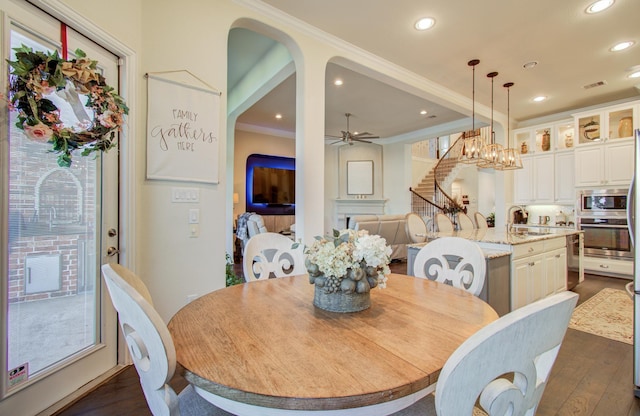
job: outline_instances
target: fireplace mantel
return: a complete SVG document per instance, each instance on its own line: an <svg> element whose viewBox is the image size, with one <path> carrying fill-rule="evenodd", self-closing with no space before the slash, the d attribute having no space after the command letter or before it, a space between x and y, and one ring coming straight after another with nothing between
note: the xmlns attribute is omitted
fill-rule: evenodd
<svg viewBox="0 0 640 416"><path fill-rule="evenodd" d="M384 214L384 207L387 200L385 199L341 199L339 198L334 200L335 202L336 223L338 229L342 229L347 228L348 225L347 218L357 215L371 214L378 215Z"/></svg>

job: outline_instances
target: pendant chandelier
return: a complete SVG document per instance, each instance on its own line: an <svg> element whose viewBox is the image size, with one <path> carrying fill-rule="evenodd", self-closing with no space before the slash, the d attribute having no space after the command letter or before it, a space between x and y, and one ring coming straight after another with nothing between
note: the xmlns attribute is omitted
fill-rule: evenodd
<svg viewBox="0 0 640 416"><path fill-rule="evenodd" d="M502 145L495 143L495 136L493 115L494 99L494 79L498 74L498 72L491 72L486 76L491 79L491 116L490 139L489 143L487 143L481 148L480 155L481 160L477 163L479 168L491 168L500 170L503 164L504 148Z"/></svg>
<svg viewBox="0 0 640 416"><path fill-rule="evenodd" d="M468 62L468 66L472 67L473 76L472 91L472 130L463 133L464 143L463 149L458 160L461 162L471 164L476 164L481 160L480 153L485 144L480 134L480 130L475 130L475 66L481 62L477 59L474 59Z"/></svg>
<svg viewBox="0 0 640 416"><path fill-rule="evenodd" d="M503 85L507 90L507 148L503 149L502 164L499 170L514 170L523 168L521 159L520 154L517 148L510 148L510 88L515 84L512 82L508 82Z"/></svg>

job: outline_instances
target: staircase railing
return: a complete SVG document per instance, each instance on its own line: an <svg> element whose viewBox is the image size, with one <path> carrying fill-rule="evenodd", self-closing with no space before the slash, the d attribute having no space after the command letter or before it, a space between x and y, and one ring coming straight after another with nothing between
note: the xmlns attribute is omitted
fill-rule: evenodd
<svg viewBox="0 0 640 416"><path fill-rule="evenodd" d="M441 207L441 211L454 220L455 220L455 213L461 211L466 211L466 207L460 206L443 188L440 184L441 180L445 179L449 172L443 172L444 168L444 161L453 160L457 161L464 147L464 137L460 136L454 143L437 162L434 168L435 177L434 182L434 204Z"/></svg>
<svg viewBox="0 0 640 416"><path fill-rule="evenodd" d="M443 212L444 207L436 205L434 202L430 201L419 194L411 188L409 189L412 196L411 207L412 205L412 211L414 212L423 218L433 218L437 212ZM433 232L433 229L428 230Z"/></svg>

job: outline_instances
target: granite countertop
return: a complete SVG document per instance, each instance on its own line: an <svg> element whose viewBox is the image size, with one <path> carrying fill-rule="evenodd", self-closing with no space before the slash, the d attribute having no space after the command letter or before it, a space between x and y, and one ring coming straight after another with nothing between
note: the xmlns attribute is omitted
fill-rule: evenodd
<svg viewBox="0 0 640 416"><path fill-rule="evenodd" d="M555 228L549 227L543 231L539 229L531 232L525 232L511 233L507 234L506 229L502 229L491 228L485 229L463 230L451 232L446 232L430 233L427 240L431 240L442 237L452 236L464 238L481 243L505 245L516 245L556 238L579 233L581 232L571 228ZM408 245L413 246L420 247L420 244Z"/></svg>

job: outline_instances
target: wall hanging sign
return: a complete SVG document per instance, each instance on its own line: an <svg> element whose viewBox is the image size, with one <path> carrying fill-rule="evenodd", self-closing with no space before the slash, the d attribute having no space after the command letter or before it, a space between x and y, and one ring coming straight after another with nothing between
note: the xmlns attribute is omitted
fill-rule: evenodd
<svg viewBox="0 0 640 416"><path fill-rule="evenodd" d="M172 71L162 73L148 74L147 151L147 179L154 179L212 183L219 183L219 139L220 93L187 71ZM201 83L206 84L205 88L170 79L163 75L172 72L186 72Z"/></svg>
<svg viewBox="0 0 640 416"><path fill-rule="evenodd" d="M373 160L365 160L363 161L347 161L347 194L352 195L373 195Z"/></svg>

